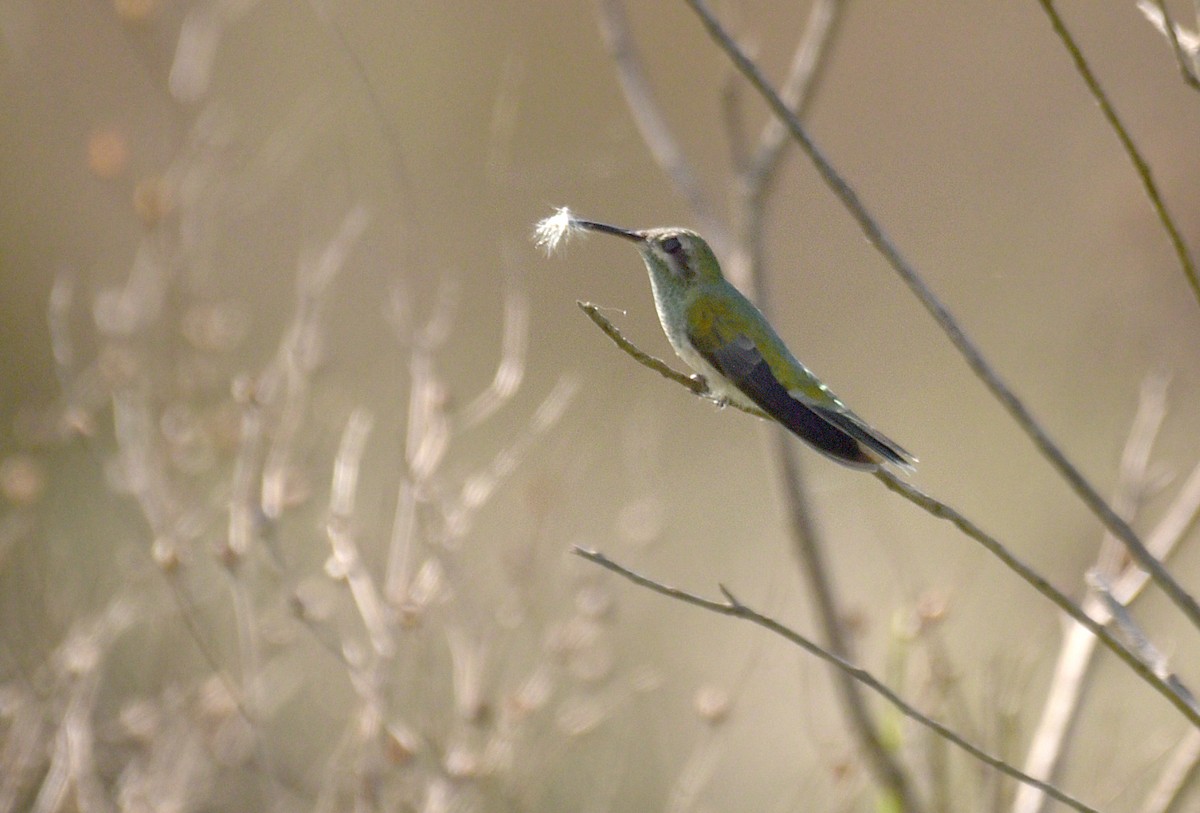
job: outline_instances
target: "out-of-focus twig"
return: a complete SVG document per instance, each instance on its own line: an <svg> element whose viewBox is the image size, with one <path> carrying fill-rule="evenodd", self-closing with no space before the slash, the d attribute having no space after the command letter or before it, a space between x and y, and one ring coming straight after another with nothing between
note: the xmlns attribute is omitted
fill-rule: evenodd
<svg viewBox="0 0 1200 813"><path fill-rule="evenodd" d="M30 810L36 813L54 813L68 806L67 798L71 798L75 808L84 811L106 811L108 807L105 788L96 764L94 717L97 698L105 671L106 660L116 642L137 619L139 609L137 600L126 594L117 594L95 618L84 619L74 625L55 654L55 680L60 684L66 699L48 757L48 766Z"/></svg>
<svg viewBox="0 0 1200 813"><path fill-rule="evenodd" d="M1052 27L1071 57L1076 68L1132 163L1153 208L1169 238L1185 276L1200 304L1200 275L1183 237L1170 213L1153 178L1151 169L1135 144L1081 50L1054 6L1054 0L1038 0L1051 22ZM1178 50L1178 41L1173 35L1172 40Z"/></svg>
<svg viewBox="0 0 1200 813"><path fill-rule="evenodd" d="M1185 734L1172 753L1154 786L1147 795L1137 813L1168 813L1179 808L1174 807L1200 764L1200 730L1190 729Z"/></svg>
<svg viewBox="0 0 1200 813"><path fill-rule="evenodd" d="M602 35L617 71L628 105L644 141L659 165L682 195L695 215L701 230L718 255L725 255L732 243L728 229L703 189L696 173L673 134L654 96L632 38L621 0L598 0Z"/></svg>
<svg viewBox="0 0 1200 813"><path fill-rule="evenodd" d="M279 348L276 359L260 378L258 388L261 401L279 412L263 466L261 493L261 509L270 521L278 521L287 502L297 441L307 407L310 379L320 361L321 318L331 284L345 266L353 249L367 228L370 215L362 205L351 208L344 217L337 232L320 252L303 259L298 271L295 315Z"/></svg>
<svg viewBox="0 0 1200 813"><path fill-rule="evenodd" d="M1137 5L1150 22L1163 33L1171 47L1181 74L1186 84L1200 91L1200 79L1197 75L1197 71L1200 67L1198 56L1200 52L1200 37L1195 33L1182 28L1173 22L1164 0L1138 0Z"/></svg>
<svg viewBox="0 0 1200 813"><path fill-rule="evenodd" d="M477 425L492 415L511 399L518 390L524 375L529 336L529 305L527 297L520 287L514 273L510 271L506 283L506 292L504 298L502 338L500 343L501 355L490 385L466 406L458 417L463 426L469 427ZM506 269L515 267L515 262L505 262Z"/></svg>
<svg viewBox="0 0 1200 813"><path fill-rule="evenodd" d="M757 66L736 43L702 0L687 0L711 35L760 93L774 112L787 126L793 138L809 157L827 184L858 223L868 240L885 258L923 304L977 375L1020 427L1093 513L1118 537L1138 562L1196 627L1200 629L1200 605L1149 552L1130 526L1119 517L1053 440L1025 405L999 376L945 306L882 229L850 186L818 148L803 125L779 96Z"/></svg>
<svg viewBox="0 0 1200 813"><path fill-rule="evenodd" d="M791 543L829 651L849 661L854 657L850 639L844 632L843 616L832 575L825 562L824 543L816 525L791 436L784 428L772 425L769 440L780 476L781 498L789 519ZM769 295L764 246L767 203L789 140L787 130L777 118L771 117L762 129L755 151L738 171L735 183L739 205L735 207L737 244L730 273L742 277L764 313L770 314L773 300ZM898 755L888 748L858 683L838 671L832 675L850 729L876 781L903 811L919 811L924 807ZM795 115L802 118L814 98L845 4L842 0L821 0L814 4L783 84L782 98ZM739 129L730 124L731 132Z"/></svg>
<svg viewBox="0 0 1200 813"><path fill-rule="evenodd" d="M1053 777L1067 734L1078 712L1085 677L1091 663L1097 639L1085 628L1075 622L1067 622L1053 677L1028 749L1024 769L1032 775L1048 779ZM1154 374L1143 382L1137 409L1121 459L1118 481L1112 500L1114 509L1130 520L1145 490L1146 473L1151 451L1166 412L1166 376ZM1109 533L1105 533L1097 557L1097 569L1111 577L1122 571L1123 546ZM1013 798L1012 813L1035 813L1045 805L1045 797L1035 790L1022 786ZM1103 609L1092 595L1084 601L1083 609L1091 617L1103 622Z"/></svg>
<svg viewBox="0 0 1200 813"><path fill-rule="evenodd" d="M354 535L356 495L363 453L374 420L367 411L360 409L352 413L346 425L335 461L327 529L332 551L340 572L349 587L354 604L363 622L375 651L379 657L389 657L396 651L384 604L374 583L362 560Z"/></svg>
<svg viewBox="0 0 1200 813"><path fill-rule="evenodd" d="M620 565L600 552L576 547L572 550L576 555L607 569L638 585L670 598L719 614L748 621L781 637L824 661L876 693L907 717L930 729L983 763L1023 783L1032 784L1050 796L1076 810L1097 813L1096 809L1053 785L1027 775L1009 763L973 744L951 729L923 714L869 672L838 656L775 619L757 612L740 601L725 587L720 587L725 601L715 601L662 583Z"/></svg>
<svg viewBox="0 0 1200 813"><path fill-rule="evenodd" d="M786 146L790 143L788 130L777 117L772 116L763 127L756 147L737 174L735 190L737 197L734 215L736 221L737 251L731 258L731 277L746 281L752 298L763 308L772 304L764 271L764 232L766 225L766 206L775 187ZM847 5L845 0L821 0L812 6L804 34L795 52L788 73L781 86L781 98L800 120L804 119L820 86L829 53Z"/></svg>

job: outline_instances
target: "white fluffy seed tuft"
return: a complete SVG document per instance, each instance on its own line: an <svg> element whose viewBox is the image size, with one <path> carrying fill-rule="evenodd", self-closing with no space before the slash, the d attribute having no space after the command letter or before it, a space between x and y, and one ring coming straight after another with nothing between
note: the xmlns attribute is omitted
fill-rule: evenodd
<svg viewBox="0 0 1200 813"><path fill-rule="evenodd" d="M570 238L572 234L583 230L567 207L562 207L555 210L554 214L538 222L534 231L535 244L545 251L548 256L552 254L558 249L559 244Z"/></svg>

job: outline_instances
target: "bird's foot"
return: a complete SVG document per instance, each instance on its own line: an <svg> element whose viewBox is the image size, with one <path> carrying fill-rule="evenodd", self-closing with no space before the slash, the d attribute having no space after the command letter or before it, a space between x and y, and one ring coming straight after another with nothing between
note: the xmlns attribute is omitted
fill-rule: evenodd
<svg viewBox="0 0 1200 813"><path fill-rule="evenodd" d="M698 394L716 404L722 408L730 403L726 397L715 394L709 385L707 380L703 375L697 374L690 375L691 380L697 384L700 389L697 390Z"/></svg>

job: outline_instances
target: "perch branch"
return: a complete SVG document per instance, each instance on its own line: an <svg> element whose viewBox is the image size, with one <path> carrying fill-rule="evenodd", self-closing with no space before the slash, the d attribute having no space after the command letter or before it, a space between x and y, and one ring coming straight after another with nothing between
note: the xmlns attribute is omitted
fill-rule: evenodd
<svg viewBox="0 0 1200 813"><path fill-rule="evenodd" d="M1184 714L1195 726L1200 727L1200 710L1190 696L1182 696L1156 675L1151 667L1142 662L1119 642L1104 626L1090 617L1074 602L1031 567L1020 560L1000 542L952 507L928 495L884 470L878 470L873 475L891 490L936 517L948 520L966 535L980 543L1006 566L1040 593L1099 638L1103 644L1123 661L1140 677ZM581 302L582 307L618 346L641 364L686 387L695 394L705 396L708 388L696 389L696 379L677 372L661 361L642 351L622 336L606 319L595 312L595 305L585 307Z"/></svg>

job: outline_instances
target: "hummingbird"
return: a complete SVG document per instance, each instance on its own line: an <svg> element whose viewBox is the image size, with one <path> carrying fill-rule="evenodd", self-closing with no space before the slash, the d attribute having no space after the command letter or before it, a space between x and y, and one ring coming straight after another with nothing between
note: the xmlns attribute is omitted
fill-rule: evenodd
<svg viewBox="0 0 1200 813"><path fill-rule="evenodd" d="M706 381L713 400L750 409L776 421L819 452L850 468L874 471L885 463L910 473L918 459L853 413L830 389L793 355L761 311L724 277L714 252L696 232L676 227L633 230L575 217L564 208L537 226L537 242L551 251L569 232L580 230L609 234L635 243L648 272L657 312L667 338L678 356Z"/></svg>

